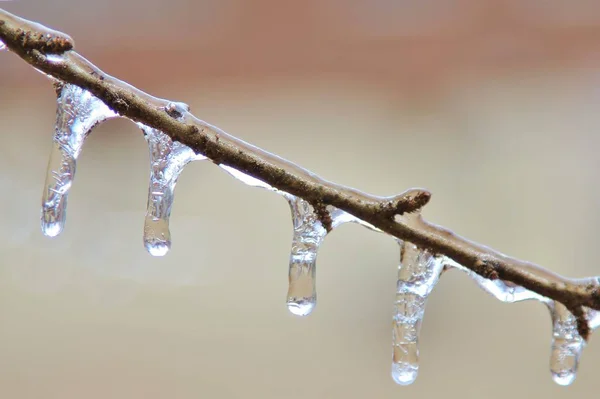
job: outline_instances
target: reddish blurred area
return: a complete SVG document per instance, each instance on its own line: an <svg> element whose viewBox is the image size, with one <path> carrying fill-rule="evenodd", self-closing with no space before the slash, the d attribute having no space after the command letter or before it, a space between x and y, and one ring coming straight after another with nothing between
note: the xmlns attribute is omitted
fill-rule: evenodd
<svg viewBox="0 0 600 399"><path fill-rule="evenodd" d="M462 76L488 76L499 72L533 68L596 67L600 64L600 2L591 0L567 2L558 0L467 0L375 1L308 0L301 2L284 2L272 0L135 1L71 2L65 0L34 4L22 1L2 4L9 10L65 31L75 37L80 52L107 70L124 78L135 77L135 84L143 84L160 77L171 82L208 79L258 80L275 76L291 77L325 75L336 75L409 91L435 90ZM27 80L27 69L20 69L19 78Z"/></svg>

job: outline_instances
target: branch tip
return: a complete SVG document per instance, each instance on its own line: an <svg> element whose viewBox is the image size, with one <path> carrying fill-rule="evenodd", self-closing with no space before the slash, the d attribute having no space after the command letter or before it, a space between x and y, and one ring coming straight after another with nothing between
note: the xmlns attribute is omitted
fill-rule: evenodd
<svg viewBox="0 0 600 399"><path fill-rule="evenodd" d="M36 50L43 54L61 54L74 48L74 40L68 35L62 32L47 27L41 24L30 21L13 15L1 9L0 10L0 37L5 39L5 44L10 48L17 46L22 50L29 51Z"/></svg>
<svg viewBox="0 0 600 399"><path fill-rule="evenodd" d="M392 209L395 214L403 215L404 213L408 213L417 212L429 202L431 198L431 193L424 189L411 189L399 195L393 200L392 205Z"/></svg>

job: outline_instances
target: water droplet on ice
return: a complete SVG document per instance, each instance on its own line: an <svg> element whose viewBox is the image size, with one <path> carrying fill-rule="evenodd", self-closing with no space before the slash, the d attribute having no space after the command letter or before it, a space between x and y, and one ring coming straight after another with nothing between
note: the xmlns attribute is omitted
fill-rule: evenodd
<svg viewBox="0 0 600 399"><path fill-rule="evenodd" d="M144 244L148 252L153 256L164 256L169 250L171 246L171 240L168 222L163 219L153 217L152 215L147 215L145 220L144 229Z"/></svg>
<svg viewBox="0 0 600 399"><path fill-rule="evenodd" d="M418 366L416 366L412 363L409 362L405 363L392 363L392 369L391 374L393 379L397 384L402 385L409 385L413 383L416 379L418 374Z"/></svg>
<svg viewBox="0 0 600 399"><path fill-rule="evenodd" d="M88 92L74 85L64 84L57 99L57 112L55 130L45 183L42 201L41 228L43 233L50 237L55 237L63 230L66 217L66 210L68 194L76 171L76 160L80 153L85 139L89 134L93 127L102 122L117 115L112 111L101 101Z"/></svg>
<svg viewBox="0 0 600 399"><path fill-rule="evenodd" d="M169 250L171 246L171 237L169 227L169 220L174 197L174 190L178 179L185 166L191 161L207 159L203 156L198 155L190 148L178 142L173 142L169 136L157 130L138 123L144 134L149 147L150 159L150 177L147 208L144 226L143 240L146 249L152 256L164 256ZM187 112L185 104L171 103L173 105L168 110L175 115L183 116Z"/></svg>
<svg viewBox="0 0 600 399"><path fill-rule="evenodd" d="M435 257L427 251L419 248L411 243L399 241L401 252L401 261L399 266L396 298L394 306L393 327L392 333L393 341L392 377L397 384L406 385L413 383L417 377L418 371L419 352L418 343L419 333L424 314L427 297L431 292L436 284L443 269L443 258Z"/></svg>
<svg viewBox="0 0 600 399"><path fill-rule="evenodd" d="M307 316L312 312L316 305L316 296L313 296L309 298L305 297L301 299L295 298L289 298L287 304L289 311L293 314L299 316Z"/></svg>

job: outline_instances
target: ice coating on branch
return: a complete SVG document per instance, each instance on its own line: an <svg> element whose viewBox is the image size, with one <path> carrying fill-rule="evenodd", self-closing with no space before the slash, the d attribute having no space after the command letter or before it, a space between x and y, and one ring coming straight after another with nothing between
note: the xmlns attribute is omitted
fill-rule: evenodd
<svg viewBox="0 0 600 399"><path fill-rule="evenodd" d="M257 187L266 189L272 191L278 191L268 184L262 181L244 173L236 169L226 165L220 163L219 167L220 167L232 176L243 183L252 187Z"/></svg>
<svg viewBox="0 0 600 399"><path fill-rule="evenodd" d="M525 300L534 299L545 301L547 299L538 294L518 285L499 279L492 280L484 278L473 271L457 263L449 258L445 258L445 265L459 270L465 273L475 281L479 287L500 301L509 303L518 302Z"/></svg>
<svg viewBox="0 0 600 399"><path fill-rule="evenodd" d="M57 113L53 144L48 165L42 201L41 229L44 234L50 237L57 236L63 230L66 216L66 210L68 194L76 171L76 161L82 149L84 141L94 126L106 120L118 116L104 104L104 103L87 91L71 84L65 84L60 90L57 101Z"/></svg>
<svg viewBox="0 0 600 399"><path fill-rule="evenodd" d="M400 263L398 271L397 289L394 307L393 326L393 354L391 374L395 382L401 385L407 385L413 383L417 377L419 365L419 352L418 343L419 333L424 314L427 298L438 281L443 270L444 262L442 257L437 257L409 242L398 241L400 248Z"/></svg>
<svg viewBox="0 0 600 399"><path fill-rule="evenodd" d="M173 142L171 138L160 131L139 123L149 147L150 163L150 175L147 208L144 225L143 241L146 249L152 256L163 256L168 252L171 246L171 237L169 227L169 220L174 197L174 191L178 178L186 165L191 161L207 159L202 155L196 154L192 149L178 142ZM184 103L170 103L166 108L167 112L176 117L182 117L189 108Z"/></svg>

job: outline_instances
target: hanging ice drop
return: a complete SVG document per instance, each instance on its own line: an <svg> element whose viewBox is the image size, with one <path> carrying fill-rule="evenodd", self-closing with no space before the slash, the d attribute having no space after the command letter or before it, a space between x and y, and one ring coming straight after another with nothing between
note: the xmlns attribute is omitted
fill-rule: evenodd
<svg viewBox="0 0 600 399"><path fill-rule="evenodd" d="M560 303L552 301L547 304L552 316L553 329L553 333L550 362L550 367L553 379L557 384L565 386L570 384L575 380L580 356L585 345L585 342L578 332L576 318Z"/></svg>
<svg viewBox="0 0 600 399"><path fill-rule="evenodd" d="M553 332L550 360L550 368L553 380L558 384L564 386L569 385L575 380L578 367L579 360L586 343L579 333L577 327L577 320L569 310L562 304L549 299L518 285L498 279L494 280L488 280L478 275L471 270L466 268L447 258L444 262L446 266L451 266L464 272L474 279L481 288L503 302L516 302L533 299L540 301L547 306L551 314ZM585 318L591 331L600 327L600 312L586 308ZM600 286L600 276L583 279L569 281L575 284L590 286ZM557 277L549 272L546 277L551 281Z"/></svg>
<svg viewBox="0 0 600 399"><path fill-rule="evenodd" d="M577 321L575 317L563 304L546 299L546 304L551 314L553 329L550 363L550 368L553 379L557 384L565 386L571 384L575 379L581 354L587 343L579 333L577 327ZM600 327L600 312L585 308L585 317L591 332ZM600 277L593 277L579 280L574 280L575 283L582 284L589 286L596 286L600 285Z"/></svg>
<svg viewBox="0 0 600 399"><path fill-rule="evenodd" d="M207 158L197 154L190 148L178 142L173 142L170 137L159 131L139 123L138 124L144 133L149 147L150 159L150 177L147 210L145 218L143 240L147 251L154 256L163 256L168 252L171 246L171 237L169 227L169 219L173 202L175 185L179 176L187 164L194 160L202 160ZM186 104L172 103L168 107L173 114L183 115L187 110Z"/></svg>
<svg viewBox="0 0 600 399"><path fill-rule="evenodd" d="M393 357L391 374L395 382L401 385L407 385L413 383L417 377L419 356L418 337L424 313L427 298L436 284L443 269L443 259L434 256L427 251L419 248L411 243L398 241L400 245L401 261L399 266L397 288L393 320Z"/></svg>
<svg viewBox="0 0 600 399"><path fill-rule="evenodd" d="M57 116L53 141L47 172L42 201L41 229L44 234L50 237L57 236L63 230L66 216L67 197L75 174L76 166L76 160L80 153L85 139L94 126L117 115L107 107L104 103L87 91L71 84L64 84L60 90L57 101Z"/></svg>
<svg viewBox="0 0 600 399"><path fill-rule="evenodd" d="M291 209L294 229L289 267L289 286L287 298L287 305L290 312L296 315L305 316L311 313L316 305L316 284L315 280L317 251L327 233L312 206L306 200L287 194L285 196L289 203Z"/></svg>
<svg viewBox="0 0 600 399"><path fill-rule="evenodd" d="M0 51L4 51L7 50L7 46L1 41L0 42Z"/></svg>

